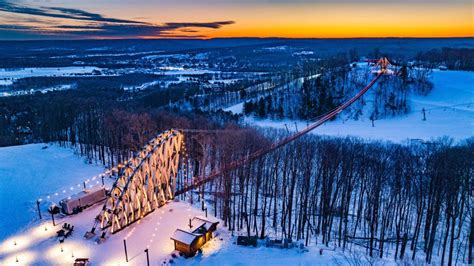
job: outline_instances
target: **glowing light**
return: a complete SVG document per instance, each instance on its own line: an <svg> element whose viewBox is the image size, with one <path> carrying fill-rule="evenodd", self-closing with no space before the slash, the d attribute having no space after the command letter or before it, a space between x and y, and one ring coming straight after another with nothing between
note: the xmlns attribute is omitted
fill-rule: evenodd
<svg viewBox="0 0 474 266"><path fill-rule="evenodd" d="M37 240L40 239L50 237L54 235L54 233L52 230L48 230L49 224L48 222L41 224L38 226L33 228L28 232L27 233L28 237L32 242Z"/></svg>
<svg viewBox="0 0 474 266"><path fill-rule="evenodd" d="M72 265L74 262L74 257L90 257L90 250L84 247L84 245L79 242L73 240L69 240L67 242L58 246L54 245L45 252L45 257L51 264L58 265ZM71 256L65 255L67 254L71 254Z"/></svg>
<svg viewBox="0 0 474 266"><path fill-rule="evenodd" d="M0 244L0 250L5 254L7 254L22 250L30 246L33 239L32 237L28 236L15 236L15 238L11 238L7 240Z"/></svg>
<svg viewBox="0 0 474 266"><path fill-rule="evenodd" d="M30 251L23 251L10 256L4 258L4 260L3 261L0 257L0 265L32 265L37 257L37 253Z"/></svg>

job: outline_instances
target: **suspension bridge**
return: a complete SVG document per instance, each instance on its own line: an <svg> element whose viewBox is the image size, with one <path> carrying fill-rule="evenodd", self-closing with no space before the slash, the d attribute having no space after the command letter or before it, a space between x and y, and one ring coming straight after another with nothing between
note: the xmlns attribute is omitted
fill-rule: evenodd
<svg viewBox="0 0 474 266"><path fill-rule="evenodd" d="M107 195L104 205L95 219L92 229L86 233L85 238L93 238L97 233L97 228L101 231L99 239L105 240L107 233L113 234L120 231L144 217L174 198L199 187L219 177L224 173L241 167L289 143L294 141L328 121L332 119L359 99L383 76L394 73L388 69L391 64L387 58L367 61L379 67L374 78L362 89L355 95L302 130L276 142L268 147L258 150L248 155L221 167L204 176L199 176L188 178L186 155L185 134L208 132L204 130L169 130L162 133L147 143L140 152L136 154L124 164L120 164L114 170L117 178ZM220 133L213 129L210 133Z"/></svg>

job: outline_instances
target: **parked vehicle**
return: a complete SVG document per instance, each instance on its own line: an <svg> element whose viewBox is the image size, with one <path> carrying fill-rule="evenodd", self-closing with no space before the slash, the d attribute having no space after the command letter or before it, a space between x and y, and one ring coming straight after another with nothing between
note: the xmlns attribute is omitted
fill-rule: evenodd
<svg viewBox="0 0 474 266"><path fill-rule="evenodd" d="M80 212L84 209L95 204L96 203L106 199L106 191L104 187L96 187L86 190L85 190L70 197L62 200L58 203L61 207L61 211L65 214L69 215L74 214Z"/></svg>

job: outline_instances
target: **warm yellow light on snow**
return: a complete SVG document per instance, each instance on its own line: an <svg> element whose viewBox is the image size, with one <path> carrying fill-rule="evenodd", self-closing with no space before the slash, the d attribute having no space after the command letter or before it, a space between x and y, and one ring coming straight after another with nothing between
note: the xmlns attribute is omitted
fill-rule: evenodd
<svg viewBox="0 0 474 266"><path fill-rule="evenodd" d="M37 257L37 253L30 251L23 251L7 256L4 260L0 259L0 265L15 265L13 266L19 265L17 266L24 265L32 265L34 261Z"/></svg>

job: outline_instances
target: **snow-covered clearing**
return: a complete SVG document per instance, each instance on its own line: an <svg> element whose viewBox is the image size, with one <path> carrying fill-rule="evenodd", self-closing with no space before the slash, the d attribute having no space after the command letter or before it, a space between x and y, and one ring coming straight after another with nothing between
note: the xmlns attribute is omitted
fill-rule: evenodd
<svg viewBox="0 0 474 266"><path fill-rule="evenodd" d="M0 97L7 97L23 95L28 95L33 94L39 92L44 94L49 92L56 91L60 91L73 89L75 87L74 84L62 84L64 85L60 85L52 87L39 89L21 90L13 90L5 92L0 92Z"/></svg>
<svg viewBox="0 0 474 266"><path fill-rule="evenodd" d="M13 84L13 81L12 80L4 79L0 79L0 86L8 86Z"/></svg>
<svg viewBox="0 0 474 266"><path fill-rule="evenodd" d="M159 84L161 82L157 80L158 81L153 81L144 83L140 85L135 85L129 86L122 88L126 91L137 91L144 90L148 88Z"/></svg>
<svg viewBox="0 0 474 266"><path fill-rule="evenodd" d="M78 191L77 184L82 184L82 182L104 171L102 167L86 164L83 159L73 153L71 149L62 148L55 145L37 144L24 145L0 148L0 209L3 213L0 222L0 241L1 241L19 231L33 221L38 218L38 214L36 210L36 200L44 197L45 202L48 195L52 195L49 199L59 200L67 196L65 194L72 194ZM46 206L43 206L43 215L47 215L46 210ZM57 197L53 194L58 192ZM49 148L43 149L46 145ZM70 186L75 186L72 190Z"/></svg>
<svg viewBox="0 0 474 266"><path fill-rule="evenodd" d="M223 109L224 111L229 112L229 111L235 114L239 114L243 113L243 110L244 102L240 102L242 103L239 103L230 107Z"/></svg>
<svg viewBox="0 0 474 266"><path fill-rule="evenodd" d="M179 67L161 67L158 69L162 72L155 72L155 74L174 75L200 75L205 74L220 73L220 71L216 71L204 69L186 69Z"/></svg>
<svg viewBox="0 0 474 266"><path fill-rule="evenodd" d="M434 84L432 91L426 96L412 94L409 101L411 110L408 114L391 117L376 121L373 128L368 114L363 114L360 120L348 120L339 118L329 122L314 130L312 134L339 136L355 136L367 139L378 140L382 139L397 142L402 142L412 139L428 140L444 136L448 136L458 141L474 135L474 73L463 71L434 71L431 75L431 79ZM308 121L280 120L246 118L245 122L253 125L285 129L287 126L290 131L300 130L307 126ZM237 113L242 112L238 105L227 109ZM423 121L423 107L426 111L426 121Z"/></svg>
<svg viewBox="0 0 474 266"><path fill-rule="evenodd" d="M68 76L82 74L90 74L95 70L100 71L101 69L96 67L88 66L79 66L81 67L74 66L69 67L62 67L54 68L56 67L33 68L7 69L0 69L0 79L16 79L30 77L63 76Z"/></svg>

